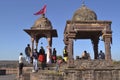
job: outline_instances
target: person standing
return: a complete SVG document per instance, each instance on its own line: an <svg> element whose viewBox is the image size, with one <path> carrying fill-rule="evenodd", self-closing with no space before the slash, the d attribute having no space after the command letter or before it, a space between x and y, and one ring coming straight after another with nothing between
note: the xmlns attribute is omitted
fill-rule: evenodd
<svg viewBox="0 0 120 80"><path fill-rule="evenodd" d="M60 59L58 59L56 63L56 67L55 70L58 71L59 71L61 63L64 62Z"/></svg>
<svg viewBox="0 0 120 80"><path fill-rule="evenodd" d="M39 50L39 54L38 59L41 63L42 70L44 70L45 66L45 51L43 47L41 45L41 49Z"/></svg>
<svg viewBox="0 0 120 80"><path fill-rule="evenodd" d="M53 48L52 60L53 63L56 63L57 58L56 54L57 52L55 48Z"/></svg>
<svg viewBox="0 0 120 80"><path fill-rule="evenodd" d="M38 56L42 53L45 54L45 50L44 49L42 45L39 51Z"/></svg>
<svg viewBox="0 0 120 80"><path fill-rule="evenodd" d="M37 62L38 57L38 53L36 49L35 48L32 56L33 58L33 71L31 72L37 72L38 70L38 60Z"/></svg>
<svg viewBox="0 0 120 80"><path fill-rule="evenodd" d="M19 77L21 77L23 73L24 60L23 54L21 53L20 52L19 59Z"/></svg>
<svg viewBox="0 0 120 80"><path fill-rule="evenodd" d="M27 47L25 49L26 60L29 64L31 60L30 56L31 52L30 44L27 44Z"/></svg>
<svg viewBox="0 0 120 80"><path fill-rule="evenodd" d="M64 61L67 62L68 58L67 46L65 46L63 52Z"/></svg>

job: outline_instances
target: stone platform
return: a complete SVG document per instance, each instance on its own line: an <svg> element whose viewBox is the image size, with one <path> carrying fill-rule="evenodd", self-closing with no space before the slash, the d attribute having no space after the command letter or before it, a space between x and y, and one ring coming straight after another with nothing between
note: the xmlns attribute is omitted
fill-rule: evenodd
<svg viewBox="0 0 120 80"><path fill-rule="evenodd" d="M50 70L39 71L38 73L31 73L30 76L30 80L34 80L32 79L37 80L120 80L120 68L119 66L114 64L110 61L100 60L75 60L74 63L74 67L72 68L68 68L66 64L62 65L61 63L60 71L58 72Z"/></svg>
<svg viewBox="0 0 120 80"><path fill-rule="evenodd" d="M34 73L32 73L32 65L26 65L24 68L23 72L23 76L20 78L18 78L17 73L19 72L14 73L13 75L9 74L3 75L0 76L0 80L13 80L11 79L16 80L120 80L120 64L115 64L111 61L99 60L75 60L74 63L74 67L70 68L71 67L68 67L66 63L62 63L60 66L60 67L59 71L55 71L56 64L55 66L55 64L47 65L48 66L44 69L46 70L41 70L41 67L38 72ZM17 67L15 71L18 71ZM12 73L14 72L11 69ZM40 65L39 66L40 68Z"/></svg>

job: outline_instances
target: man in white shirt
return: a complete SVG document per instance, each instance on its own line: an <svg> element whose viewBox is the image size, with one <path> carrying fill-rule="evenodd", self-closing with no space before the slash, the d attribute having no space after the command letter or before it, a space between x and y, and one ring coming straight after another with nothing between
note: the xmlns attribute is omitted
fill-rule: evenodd
<svg viewBox="0 0 120 80"><path fill-rule="evenodd" d="M22 76L23 64L24 66L23 62L24 64L24 58L22 53L20 53L19 60L19 76Z"/></svg>

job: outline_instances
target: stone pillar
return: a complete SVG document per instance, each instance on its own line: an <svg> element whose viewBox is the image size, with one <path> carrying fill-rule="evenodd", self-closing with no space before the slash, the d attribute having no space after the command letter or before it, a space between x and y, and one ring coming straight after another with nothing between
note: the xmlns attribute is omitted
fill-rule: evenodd
<svg viewBox="0 0 120 80"><path fill-rule="evenodd" d="M47 38L48 42L48 46L51 47L52 47L52 38L50 37Z"/></svg>
<svg viewBox="0 0 120 80"><path fill-rule="evenodd" d="M73 52L73 39L69 38L69 42L67 43L69 43L67 48L68 52L68 67L74 67L74 63Z"/></svg>
<svg viewBox="0 0 120 80"><path fill-rule="evenodd" d="M36 48L38 52L38 40L36 40Z"/></svg>
<svg viewBox="0 0 120 80"><path fill-rule="evenodd" d="M104 37L105 49L105 60L111 60L111 34L105 34Z"/></svg>
<svg viewBox="0 0 120 80"><path fill-rule="evenodd" d="M48 46L50 47L49 51L50 49L50 57L52 54L52 37L50 36L47 38L48 42Z"/></svg>
<svg viewBox="0 0 120 80"><path fill-rule="evenodd" d="M31 56L32 56L34 49L34 37L31 37L32 46L31 51L32 52Z"/></svg>
<svg viewBox="0 0 120 80"><path fill-rule="evenodd" d="M92 41L94 53L94 59L98 59L98 49L99 37L95 36L97 37L92 38Z"/></svg>

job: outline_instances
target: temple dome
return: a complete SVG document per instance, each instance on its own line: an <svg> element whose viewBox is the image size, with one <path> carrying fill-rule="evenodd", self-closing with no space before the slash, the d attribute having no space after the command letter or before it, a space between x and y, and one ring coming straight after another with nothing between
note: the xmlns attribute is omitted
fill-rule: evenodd
<svg viewBox="0 0 120 80"><path fill-rule="evenodd" d="M36 20L34 24L31 28L32 29L52 29L52 25L50 21L49 19L48 21L48 17L47 19L44 14L37 20Z"/></svg>
<svg viewBox="0 0 120 80"><path fill-rule="evenodd" d="M72 20L75 21L84 21L93 20L97 20L97 16L95 12L91 10L84 5L82 5L82 7L77 10L74 14Z"/></svg>

